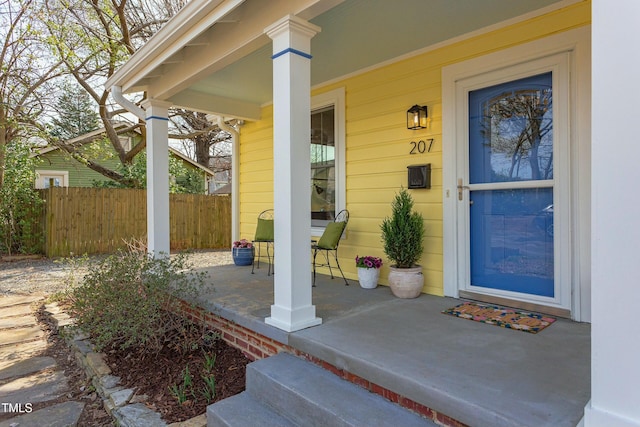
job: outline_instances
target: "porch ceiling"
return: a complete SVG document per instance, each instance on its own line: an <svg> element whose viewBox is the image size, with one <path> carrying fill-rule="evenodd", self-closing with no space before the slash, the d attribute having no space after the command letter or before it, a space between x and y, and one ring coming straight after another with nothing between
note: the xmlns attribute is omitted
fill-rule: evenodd
<svg viewBox="0 0 640 427"><path fill-rule="evenodd" d="M224 0L213 2L206 0L193 0L107 82L107 86L120 86L127 92L146 90L149 97L171 101L175 106L245 119L259 119L260 106L272 100L271 40L263 33L264 28L287 14L296 14L321 27L322 31L312 39L311 85L317 85L397 57L556 3L565 3L569 0L485 0L481 1L455 0L270 0L266 8L263 0Z"/></svg>

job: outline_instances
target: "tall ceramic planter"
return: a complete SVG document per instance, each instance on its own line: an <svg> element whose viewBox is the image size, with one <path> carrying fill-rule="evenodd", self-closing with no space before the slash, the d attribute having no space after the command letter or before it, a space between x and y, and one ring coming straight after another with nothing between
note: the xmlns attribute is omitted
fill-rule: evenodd
<svg viewBox="0 0 640 427"><path fill-rule="evenodd" d="M254 248L245 248L234 247L232 250L232 255L235 266L247 266L253 264L254 254Z"/></svg>
<svg viewBox="0 0 640 427"><path fill-rule="evenodd" d="M393 294L399 298L415 298L419 296L424 286L424 278L421 265L410 268L397 268L391 265L388 277L388 281Z"/></svg>
<svg viewBox="0 0 640 427"><path fill-rule="evenodd" d="M372 268L358 267L357 269L358 275L358 279L361 287L365 289L372 289L377 288L380 271L378 268Z"/></svg>

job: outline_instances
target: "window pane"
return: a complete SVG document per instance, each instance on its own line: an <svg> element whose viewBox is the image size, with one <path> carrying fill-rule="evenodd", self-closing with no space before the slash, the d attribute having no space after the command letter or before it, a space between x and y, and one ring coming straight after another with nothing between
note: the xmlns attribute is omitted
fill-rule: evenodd
<svg viewBox="0 0 640 427"><path fill-rule="evenodd" d="M60 187L60 179L55 177L43 177L44 181L44 189L49 188L53 185L55 187Z"/></svg>
<svg viewBox="0 0 640 427"><path fill-rule="evenodd" d="M334 106L314 111L311 116L311 211L312 225L321 225L334 218L335 214L335 142L334 119Z"/></svg>
<svg viewBox="0 0 640 427"><path fill-rule="evenodd" d="M471 263L471 285L551 297L554 297L554 264L553 189L548 188L533 189L475 191L471 192L472 212L470 227L470 245L473 256Z"/></svg>
<svg viewBox="0 0 640 427"><path fill-rule="evenodd" d="M551 72L469 92L470 116L470 137L479 143L470 144L469 158L483 162L470 162L470 184L530 180L553 180L552 102L552 75Z"/></svg>

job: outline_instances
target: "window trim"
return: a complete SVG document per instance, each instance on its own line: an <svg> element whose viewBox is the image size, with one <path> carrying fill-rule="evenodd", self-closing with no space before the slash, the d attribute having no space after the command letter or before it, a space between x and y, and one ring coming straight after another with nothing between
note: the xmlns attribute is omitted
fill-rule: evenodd
<svg viewBox="0 0 640 427"><path fill-rule="evenodd" d="M53 170L36 170L35 189L45 189L44 183L42 180L42 178L47 176L53 178L61 178L61 187L69 187L69 171Z"/></svg>
<svg viewBox="0 0 640 427"><path fill-rule="evenodd" d="M319 94L311 98L311 109L310 114L315 110L331 106L334 107L335 156L336 194L335 209L336 213L346 208L346 174L345 149L346 143L345 124L346 120L345 113L345 93L344 86L340 88ZM326 226L311 226L311 235L321 235Z"/></svg>
<svg viewBox="0 0 640 427"><path fill-rule="evenodd" d="M122 146L126 152L130 151L132 148L132 138L128 136L118 136L119 140Z"/></svg>

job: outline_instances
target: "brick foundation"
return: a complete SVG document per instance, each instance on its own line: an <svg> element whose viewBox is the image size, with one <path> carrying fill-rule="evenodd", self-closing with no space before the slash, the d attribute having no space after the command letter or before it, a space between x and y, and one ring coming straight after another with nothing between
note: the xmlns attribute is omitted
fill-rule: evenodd
<svg viewBox="0 0 640 427"><path fill-rule="evenodd" d="M423 405L382 387L354 374L334 366L320 359L297 350L287 345L278 342L205 310L182 301L180 308L184 316L197 323L216 330L224 341L230 345L241 350L246 357L253 361L268 357L282 352L286 352L305 359L333 373L341 378L358 385L373 393L377 394L428 419L440 425L448 427L466 427L466 425Z"/></svg>

